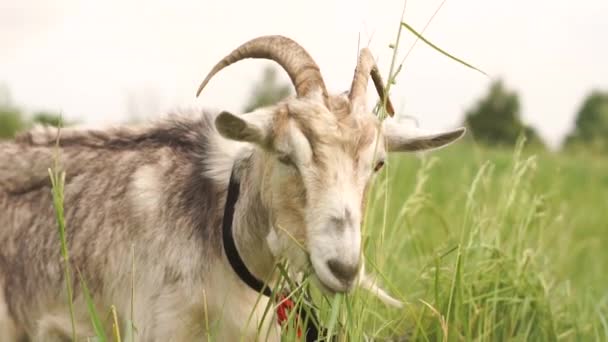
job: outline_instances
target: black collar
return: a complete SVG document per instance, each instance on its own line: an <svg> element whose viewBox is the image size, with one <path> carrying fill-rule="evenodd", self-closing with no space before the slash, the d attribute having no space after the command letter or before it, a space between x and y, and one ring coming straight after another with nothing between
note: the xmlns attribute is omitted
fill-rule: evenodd
<svg viewBox="0 0 608 342"><path fill-rule="evenodd" d="M228 261L239 278L253 290L266 296L272 299L272 292L270 288L260 280L253 275L247 268L239 254L234 240L232 227L234 216L236 202L238 201L240 190L240 184L236 176L234 166L233 168L229 183L222 225L223 245ZM319 329L319 321L315 312L316 308L305 308L301 306L297 309L299 317L306 326L304 332L306 342L312 342L318 340L319 335L325 335L326 331L324 328ZM311 302L310 294L306 294L310 302ZM332 336L331 341L335 340Z"/></svg>
<svg viewBox="0 0 608 342"><path fill-rule="evenodd" d="M240 190L240 184L236 177L234 167L230 177L222 225L223 235L223 244L225 253L230 264L235 272L243 282L247 284L251 289L268 297L272 297L272 292L270 288L250 272L247 268L239 254L233 236L233 231L232 227L236 202L238 201Z"/></svg>

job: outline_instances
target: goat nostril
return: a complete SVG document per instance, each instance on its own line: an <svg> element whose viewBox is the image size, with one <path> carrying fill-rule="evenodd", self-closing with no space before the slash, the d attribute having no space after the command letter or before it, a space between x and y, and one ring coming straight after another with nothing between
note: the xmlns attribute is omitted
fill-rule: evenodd
<svg viewBox="0 0 608 342"><path fill-rule="evenodd" d="M344 209L344 213L341 215L335 215L329 218L332 224L335 228L336 229L341 232L345 230L347 226L354 225L353 218L351 211L348 208Z"/></svg>
<svg viewBox="0 0 608 342"><path fill-rule="evenodd" d="M358 273L359 267L358 263L347 264L339 261L335 259L332 259L327 262L328 267L335 277L339 279L342 283L350 283L355 278Z"/></svg>
<svg viewBox="0 0 608 342"><path fill-rule="evenodd" d="M332 224L335 228L336 229L341 232L344 231L346 223L345 219L336 216L331 218L331 222Z"/></svg>

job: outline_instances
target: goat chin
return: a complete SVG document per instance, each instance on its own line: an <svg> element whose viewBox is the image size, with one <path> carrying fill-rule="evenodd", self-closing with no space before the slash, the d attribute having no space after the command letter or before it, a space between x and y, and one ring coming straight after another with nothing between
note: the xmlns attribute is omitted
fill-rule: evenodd
<svg viewBox="0 0 608 342"><path fill-rule="evenodd" d="M364 273L359 275L357 286L369 292L383 303L386 305L391 306L397 308L403 308L404 303L388 294L385 290L378 285L378 281L372 276ZM323 292L330 295L334 295L335 291L322 284L322 282L314 275L314 282L317 287ZM300 273L298 275L302 278Z"/></svg>
<svg viewBox="0 0 608 342"><path fill-rule="evenodd" d="M358 278L357 285L358 287L367 291L377 298L386 305L398 308L403 308L404 303L388 294L378 283L378 280L373 276L365 272L365 267L362 266ZM336 293L328 288L320 281L316 275L312 275L314 284L323 292L332 295ZM304 272L289 272L291 278L300 283L304 280Z"/></svg>
<svg viewBox="0 0 608 342"><path fill-rule="evenodd" d="M373 277L364 273L360 275L359 287L368 291L373 295L377 297L380 301L387 305L392 306L398 308L403 308L404 303L396 299L391 296L383 289L378 285L377 280Z"/></svg>
<svg viewBox="0 0 608 342"><path fill-rule="evenodd" d="M388 294L378 283L377 279L364 271L364 266L362 268L358 278L357 286L369 292L386 305L398 308L403 308L404 303ZM327 294L333 295L335 292L323 285L319 279L313 274L313 282L321 291ZM289 272L290 277L300 283L304 280L304 272Z"/></svg>

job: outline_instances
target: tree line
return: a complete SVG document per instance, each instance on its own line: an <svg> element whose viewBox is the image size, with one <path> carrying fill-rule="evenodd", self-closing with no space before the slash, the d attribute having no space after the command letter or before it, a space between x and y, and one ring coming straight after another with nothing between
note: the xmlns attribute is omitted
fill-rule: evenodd
<svg viewBox="0 0 608 342"><path fill-rule="evenodd" d="M476 141L490 145L514 145L520 135L524 135L531 145L545 146L543 142L536 132L533 127L523 124L521 117L521 108L518 94L514 91L507 88L502 81L498 80L491 84L487 93L472 106L465 114L465 123L473 135ZM594 90L584 98L576 115L574 128L567 136L562 144L562 149L573 149L584 148L592 152L604 153L608 152L608 91Z"/></svg>
<svg viewBox="0 0 608 342"><path fill-rule="evenodd" d="M468 128L475 141L488 145L497 146L513 146L521 135L525 136L529 146L545 147L544 143L534 128L524 123L521 117L521 103L518 93L507 88L502 80L497 80L490 85L486 93L469 108L465 113L464 123ZM608 153L608 91L593 90L583 101L576 115L574 129L566 136L562 148L567 149L584 148L593 152ZM12 138L17 132L28 128L37 123L58 126L60 122L60 116L56 113L41 111L28 115L12 103L8 90L4 87L0 92L0 139ZM269 67L264 70L260 79L253 85L250 97L243 109L248 112L260 107L275 103L291 94L291 86L278 80L276 69Z"/></svg>
<svg viewBox="0 0 608 342"><path fill-rule="evenodd" d="M61 114L48 111L36 111L32 113L28 113L22 108L14 104L10 92L6 86L0 84L0 139L9 139L14 137L17 133L27 129L37 124L50 125L58 127L61 123Z"/></svg>
<svg viewBox="0 0 608 342"><path fill-rule="evenodd" d="M545 144L534 128L524 123L521 117L521 107L519 95L514 91L507 88L502 80L497 80L490 84L487 93L474 103L465 113L464 124L477 142L493 146L513 146L521 135L525 136L528 146L544 148ZM584 100L576 116L574 129L565 139L562 147L565 149L582 148L590 149L594 152L608 153L608 92L594 90ZM290 94L291 86L278 81L275 69L267 68L260 79L253 85L251 97L244 109L247 112L259 107L275 103Z"/></svg>

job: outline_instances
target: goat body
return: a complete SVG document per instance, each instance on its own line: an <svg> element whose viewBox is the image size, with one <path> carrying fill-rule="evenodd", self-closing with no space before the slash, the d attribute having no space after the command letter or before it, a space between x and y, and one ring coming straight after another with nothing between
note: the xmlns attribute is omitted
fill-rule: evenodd
<svg viewBox="0 0 608 342"><path fill-rule="evenodd" d="M111 304L116 306L120 318L136 322L139 338L144 341L197 341L210 335L222 341L265 339L278 339L278 324L267 318L259 329L268 300L247 287L232 270L223 251L220 229L227 185L233 165L240 182L240 195L235 207L233 226L235 244L250 273L270 285L277 260L286 259L294 273L312 269L311 275L325 291L346 293L358 285L369 289L388 304L399 305L363 273L361 228L367 191L374 174L383 167L387 153L435 149L449 144L464 135L464 128L440 132L426 131L391 120L381 120L367 110L366 87L370 76L389 116L395 114L372 55L367 48L361 50L350 92L330 97L317 65L301 46L284 36L265 36L248 41L218 62L201 84L199 93L222 68L245 58L264 58L274 60L288 72L296 91L296 96L241 116L223 112L216 116L198 113L196 119L176 119L146 128L97 131L64 130L58 140L54 130L45 129L24 134L13 143L0 144L0 309L0 341L10 341L23 334L39 341L70 339L70 323L50 186L47 169L54 164L66 170L65 213L71 264L88 283L99 311L106 312ZM77 325L80 336L91 336L78 279L74 279Z"/></svg>
<svg viewBox="0 0 608 342"><path fill-rule="evenodd" d="M199 114L197 119L176 119L146 128L97 131L62 130L58 150L55 146L57 130L48 128L27 133L17 138L15 142L0 144L0 296L0 315L1 341L12 341L20 332L36 340L67 338L71 332L64 276L60 261L60 245L52 199L48 170L58 158L60 167L66 170L65 201L66 230L72 268L79 271L89 286L100 312L104 313L114 304L121 319L131 319L131 291L135 294L133 311L139 338L144 341L199 340L209 332L203 329L206 318L220 335L233 333L232 339L240 336L257 296L233 275L223 256L220 227L226 185L207 176L210 158L226 158L225 165L231 161L230 151L221 149L220 138L213 126L211 114ZM78 276L73 279L78 333L87 337L90 332Z"/></svg>

